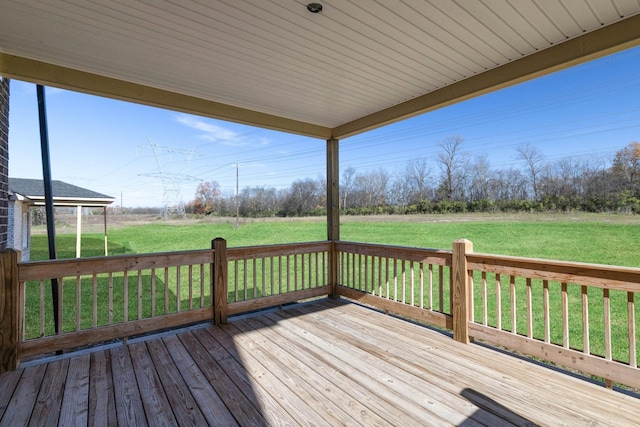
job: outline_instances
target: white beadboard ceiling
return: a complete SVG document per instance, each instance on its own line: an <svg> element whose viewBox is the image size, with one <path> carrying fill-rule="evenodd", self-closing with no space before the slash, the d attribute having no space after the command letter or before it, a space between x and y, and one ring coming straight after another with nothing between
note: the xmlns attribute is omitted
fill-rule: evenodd
<svg viewBox="0 0 640 427"><path fill-rule="evenodd" d="M500 68L610 26L634 20L634 25L621 26L613 33L626 32L630 35L591 50L604 53L638 43L640 0L323 0L323 12L315 15L307 11L305 0L0 0L0 74L74 89L73 78L61 76L69 69L131 83L131 99L144 99L145 95L132 93L150 88L188 96L190 107L173 105L178 109L322 137L349 135L429 109L429 102L437 106L462 97L456 91L420 105L415 99L444 90L468 79L494 73L487 87L500 87ZM76 89L124 98L121 91L107 87L112 79L79 85ZM200 107L193 99L215 102L214 112L208 107ZM23 68L14 69L21 59L36 60ZM36 69L50 65L45 78ZM563 60L551 61L547 67L561 66ZM253 121L251 113L264 114ZM540 72L524 70L523 75ZM482 93L477 87L469 93ZM225 115L225 107L234 111ZM569 53L567 63L575 58Z"/></svg>

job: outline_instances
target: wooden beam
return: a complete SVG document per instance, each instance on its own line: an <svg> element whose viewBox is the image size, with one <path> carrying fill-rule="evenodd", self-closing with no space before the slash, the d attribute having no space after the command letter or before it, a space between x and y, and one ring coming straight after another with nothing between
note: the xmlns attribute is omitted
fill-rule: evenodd
<svg viewBox="0 0 640 427"><path fill-rule="evenodd" d="M636 46L640 44L640 15L635 15L578 37L566 41L471 77L462 80L426 94L339 126L333 129L333 138L344 138L437 109L548 74Z"/></svg>
<svg viewBox="0 0 640 427"><path fill-rule="evenodd" d="M330 128L255 111L158 88L108 77L0 52L0 75L6 77L69 90L146 105L207 117L317 138L326 139L332 137Z"/></svg>
<svg viewBox="0 0 640 427"><path fill-rule="evenodd" d="M327 146L326 150L327 158L326 162L327 174L327 184L326 188L327 206L327 238L331 243L330 249L328 254L329 262L328 270L329 278L329 284L332 288L331 297L337 297L338 273L338 253L336 249L336 244L340 239L339 184L339 141L334 138L327 140Z"/></svg>
<svg viewBox="0 0 640 427"><path fill-rule="evenodd" d="M339 141L336 139L328 139L326 151L327 157L326 163L327 173L327 236L329 241L339 241L340 237L339 216L340 218L339 205Z"/></svg>

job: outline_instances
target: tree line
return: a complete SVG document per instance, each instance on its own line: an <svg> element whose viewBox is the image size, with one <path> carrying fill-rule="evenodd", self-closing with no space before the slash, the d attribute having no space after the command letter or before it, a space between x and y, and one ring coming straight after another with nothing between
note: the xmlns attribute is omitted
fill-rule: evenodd
<svg viewBox="0 0 640 427"><path fill-rule="evenodd" d="M526 142L515 149L514 158L519 160L519 167L492 167L488 158L482 154L473 156L464 150L464 139L460 136L449 136L438 144L438 150L432 158L413 158L396 171L390 171L382 167L372 170L360 171L348 166L340 176L340 210L346 215L488 212L531 212L554 211L617 212L636 213L640 211L640 143L633 142L617 151L612 159L597 157L568 157L557 160L547 160L541 150ZM224 194L216 181L202 182L197 188L194 199L185 205L186 212L199 215L235 216L237 211L242 217L302 216L321 215L326 214L326 178L318 177L295 180L288 188L282 189L267 186L243 188L238 194Z"/></svg>

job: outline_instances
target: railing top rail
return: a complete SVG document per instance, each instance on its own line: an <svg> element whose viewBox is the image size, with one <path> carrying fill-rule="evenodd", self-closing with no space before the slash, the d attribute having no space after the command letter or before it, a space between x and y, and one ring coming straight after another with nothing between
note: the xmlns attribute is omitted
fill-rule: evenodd
<svg viewBox="0 0 640 427"><path fill-rule="evenodd" d="M640 292L640 268L615 266L611 265L541 259L478 253L467 254L468 268L472 270L520 276L537 279L593 286L603 288L618 289L633 292Z"/></svg>
<svg viewBox="0 0 640 427"><path fill-rule="evenodd" d="M212 249L196 250L128 255L120 255L104 257L79 258L24 262L18 264L18 277L20 282L53 278L107 273L169 267L183 265L207 263L212 262Z"/></svg>
<svg viewBox="0 0 640 427"><path fill-rule="evenodd" d="M355 242L340 241L336 243L336 250L344 252L355 253L363 255L376 256L387 258L398 258L416 262L422 262L432 264L450 266L452 261L452 250L446 250L398 246Z"/></svg>
<svg viewBox="0 0 640 427"><path fill-rule="evenodd" d="M227 260L232 261L243 259L249 259L291 255L329 251L331 242L327 241L319 241L317 242L307 242L259 246L243 247L233 247L227 249Z"/></svg>

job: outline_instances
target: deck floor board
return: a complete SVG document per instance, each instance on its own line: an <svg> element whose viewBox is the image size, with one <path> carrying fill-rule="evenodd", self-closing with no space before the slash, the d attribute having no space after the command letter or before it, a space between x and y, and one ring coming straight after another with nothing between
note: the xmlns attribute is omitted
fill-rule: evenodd
<svg viewBox="0 0 640 427"><path fill-rule="evenodd" d="M16 371L0 375L0 425L50 425L79 423L85 425L237 425L261 427L279 425L401 425L405 426L442 425L474 426L589 425L639 425L640 399L539 364L475 344L464 345L439 332L342 300L321 300L313 303L233 318L224 326L205 325L138 339L119 345L31 362Z"/></svg>

